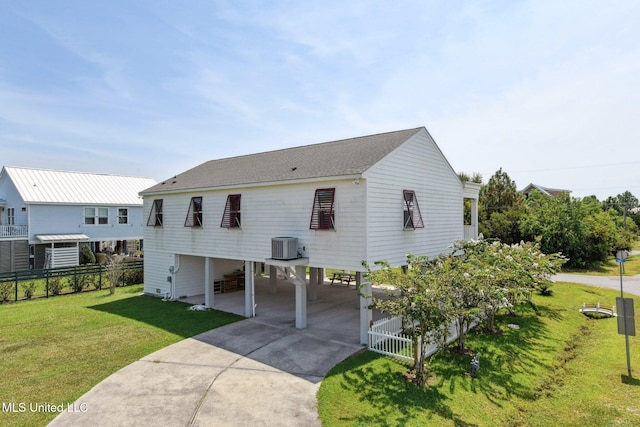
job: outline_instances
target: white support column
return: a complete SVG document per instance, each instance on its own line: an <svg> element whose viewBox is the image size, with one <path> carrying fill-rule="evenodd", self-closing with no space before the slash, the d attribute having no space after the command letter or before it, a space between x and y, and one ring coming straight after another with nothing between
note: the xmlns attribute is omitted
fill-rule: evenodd
<svg viewBox="0 0 640 427"><path fill-rule="evenodd" d="M474 198L472 199L471 200L471 212L472 216L471 220L471 224L473 227L474 231L473 235L473 239L477 241L479 233L478 230L478 199Z"/></svg>
<svg viewBox="0 0 640 427"><path fill-rule="evenodd" d="M296 328L303 329L307 327L307 308L306 285L306 270L305 266L295 266L296 272L294 280L296 302Z"/></svg>
<svg viewBox="0 0 640 427"><path fill-rule="evenodd" d="M317 279L318 269L311 267L309 268L308 293L308 297L309 301L317 301L317 284L318 280Z"/></svg>
<svg viewBox="0 0 640 427"><path fill-rule="evenodd" d="M364 345L368 345L368 332L372 319L372 310L368 308L371 303L372 288L371 284L368 284L359 291L365 296L360 296L360 343ZM363 272L356 272L356 281L358 287L362 282Z"/></svg>
<svg viewBox="0 0 640 427"><path fill-rule="evenodd" d="M275 266L271 265L269 267L269 294L277 294L277 269Z"/></svg>
<svg viewBox="0 0 640 427"><path fill-rule="evenodd" d="M214 268L213 259L209 257L205 257L205 276L204 280L205 292L205 306L211 308L214 304L214 283L213 285L214 277Z"/></svg>
<svg viewBox="0 0 640 427"><path fill-rule="evenodd" d="M317 278L317 282L320 286L321 285L324 283L325 269L323 268L318 268Z"/></svg>
<svg viewBox="0 0 640 427"><path fill-rule="evenodd" d="M254 263L251 261L245 261L245 317L250 318L255 317L255 286Z"/></svg>

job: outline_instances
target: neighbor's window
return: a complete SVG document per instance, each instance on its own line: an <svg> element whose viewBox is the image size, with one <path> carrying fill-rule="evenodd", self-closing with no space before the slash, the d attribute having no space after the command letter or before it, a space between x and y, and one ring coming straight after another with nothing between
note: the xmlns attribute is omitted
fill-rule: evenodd
<svg viewBox="0 0 640 427"><path fill-rule="evenodd" d="M84 208L84 224L87 225L94 225L95 223L95 208Z"/></svg>
<svg viewBox="0 0 640 427"><path fill-rule="evenodd" d="M150 213L147 223L147 226L162 227L163 223L163 199L155 199L153 202Z"/></svg>
<svg viewBox="0 0 640 427"><path fill-rule="evenodd" d="M418 228L424 228L424 224L422 218L418 204L417 198L415 192L411 190L403 190L404 204L404 230L412 230Z"/></svg>
<svg viewBox="0 0 640 427"><path fill-rule="evenodd" d="M202 227L202 197L192 197L191 200L188 213L185 222L184 227Z"/></svg>
<svg viewBox="0 0 640 427"><path fill-rule="evenodd" d="M335 188L327 188L325 189L317 189L315 193L314 201L310 225L309 229L320 230L331 230L335 229L334 204Z"/></svg>
<svg viewBox="0 0 640 427"><path fill-rule="evenodd" d="M12 208L7 208L7 224L10 225L15 225L15 208L11 207Z"/></svg>
<svg viewBox="0 0 640 427"><path fill-rule="evenodd" d="M119 208L118 211L118 224L128 224L128 209L126 208Z"/></svg>
<svg viewBox="0 0 640 427"><path fill-rule="evenodd" d="M241 194L234 194L232 195L228 195L223 216L220 227L227 228L241 228Z"/></svg>
<svg viewBox="0 0 640 427"><path fill-rule="evenodd" d="M108 225L108 220L109 212L108 208L98 208L98 224L104 225Z"/></svg>

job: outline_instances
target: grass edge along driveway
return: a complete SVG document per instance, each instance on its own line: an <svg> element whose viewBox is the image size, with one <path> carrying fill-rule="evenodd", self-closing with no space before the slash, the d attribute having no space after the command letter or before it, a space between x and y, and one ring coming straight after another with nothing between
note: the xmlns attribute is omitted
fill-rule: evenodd
<svg viewBox="0 0 640 427"><path fill-rule="evenodd" d="M471 356L442 352L432 357L431 366L434 375L429 385L422 389L406 382L403 377L407 367L396 360L368 352L350 358L335 367L322 382L318 394L318 410L324 426L364 426L375 425L398 426L598 426L606 425L640 426L640 360L640 339L630 336L632 377L628 378L624 335L618 335L616 318L592 320L578 312L582 302L614 305L619 292L566 283L555 283L551 297L534 296L540 315L529 306L520 306L516 317L504 315L497 319L501 334L489 335L474 332L468 337L467 348L480 353L480 373L476 379L468 375ZM510 325L518 325L521 329L511 329Z"/></svg>
<svg viewBox="0 0 640 427"><path fill-rule="evenodd" d="M178 302L164 302L157 298L142 296L142 284L118 289L114 295L109 295L109 290L83 293L0 305L0 403L4 403L4 411L0 412L0 426L44 425L55 417L57 413L42 411L30 412L29 404L69 405L92 387L117 370L157 350L186 338L242 319L242 316L216 311L188 311L189 305ZM13 403L16 412L9 411L7 403ZM20 404L26 405L26 410L20 413Z"/></svg>

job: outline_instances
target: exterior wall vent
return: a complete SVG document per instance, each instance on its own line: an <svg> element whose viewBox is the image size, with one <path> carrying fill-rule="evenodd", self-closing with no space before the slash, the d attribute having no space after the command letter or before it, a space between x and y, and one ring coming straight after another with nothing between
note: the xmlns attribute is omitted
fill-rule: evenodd
<svg viewBox="0 0 640 427"><path fill-rule="evenodd" d="M287 260L296 259L298 256L297 252L298 244L298 239L294 237L277 237L272 239L272 258L279 260Z"/></svg>

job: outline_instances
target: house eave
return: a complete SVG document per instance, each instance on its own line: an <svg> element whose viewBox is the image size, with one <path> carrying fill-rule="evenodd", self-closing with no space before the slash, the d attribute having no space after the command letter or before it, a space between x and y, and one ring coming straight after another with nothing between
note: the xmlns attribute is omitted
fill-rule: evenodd
<svg viewBox="0 0 640 427"><path fill-rule="evenodd" d="M172 189L153 191L146 191L139 193L142 197L165 194L176 194L207 191L219 191L252 188L288 185L292 185L312 183L334 181L362 179L364 174L360 173L346 175L297 179L278 181L273 181L235 184L231 185L215 186Z"/></svg>

